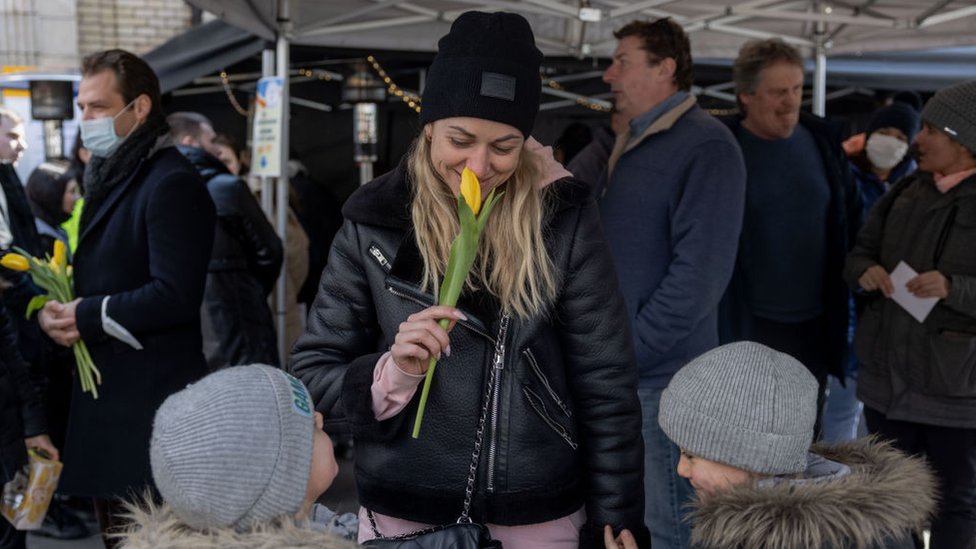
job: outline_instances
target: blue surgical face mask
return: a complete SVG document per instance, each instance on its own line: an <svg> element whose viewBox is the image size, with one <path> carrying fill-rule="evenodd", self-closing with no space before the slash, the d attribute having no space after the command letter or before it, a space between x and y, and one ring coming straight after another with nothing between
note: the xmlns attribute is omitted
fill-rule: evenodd
<svg viewBox="0 0 976 549"><path fill-rule="evenodd" d="M83 146L90 151L92 155L99 157L109 157L117 148L135 129L135 125L126 136L122 137L117 135L114 124L116 118L126 111L135 101L134 99L114 116L81 121L80 126L81 137Z"/></svg>

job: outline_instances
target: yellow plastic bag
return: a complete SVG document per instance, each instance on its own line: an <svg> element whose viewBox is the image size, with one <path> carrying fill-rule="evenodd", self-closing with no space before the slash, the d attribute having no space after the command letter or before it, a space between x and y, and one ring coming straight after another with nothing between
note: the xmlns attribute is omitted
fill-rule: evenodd
<svg viewBox="0 0 976 549"><path fill-rule="evenodd" d="M32 448L28 450L29 464L10 481L5 484L0 502L0 513L18 530L33 530L40 526L47 511L58 482L63 465L61 462L50 458L45 452Z"/></svg>

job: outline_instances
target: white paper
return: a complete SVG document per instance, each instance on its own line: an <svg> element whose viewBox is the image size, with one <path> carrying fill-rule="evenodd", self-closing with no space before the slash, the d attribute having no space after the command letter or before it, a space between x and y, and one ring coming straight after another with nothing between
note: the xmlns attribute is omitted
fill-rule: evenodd
<svg viewBox="0 0 976 549"><path fill-rule="evenodd" d="M902 307L919 322L923 322L939 300L938 297L919 298L909 292L906 287L907 282L914 278L918 273L903 261L900 261L889 275L894 288L891 298Z"/></svg>

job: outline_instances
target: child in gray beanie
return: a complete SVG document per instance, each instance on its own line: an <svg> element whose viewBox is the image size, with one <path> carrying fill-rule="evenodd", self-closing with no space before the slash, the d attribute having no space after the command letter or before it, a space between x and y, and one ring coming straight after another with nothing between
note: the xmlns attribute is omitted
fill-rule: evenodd
<svg viewBox="0 0 976 549"><path fill-rule="evenodd" d="M683 450L676 472L690 481L696 492L692 515L692 545L705 548L819 548L912 546L911 531L921 530L934 508L934 478L921 460L907 456L871 438L834 446L812 445L816 415L817 381L798 360L755 342L739 342L715 348L690 362L673 377L661 398L659 420L662 430Z"/></svg>
<svg viewBox="0 0 976 549"><path fill-rule="evenodd" d="M263 364L222 369L170 396L156 412L149 452L154 481L166 505L160 507L148 502L144 509L132 508L133 521L122 537L122 547L277 547L310 546L332 548L352 546L336 536L354 538L358 526L355 514L338 515L314 502L333 482L339 470L328 435L322 430L323 418L313 407L308 391L302 383L280 369Z"/></svg>

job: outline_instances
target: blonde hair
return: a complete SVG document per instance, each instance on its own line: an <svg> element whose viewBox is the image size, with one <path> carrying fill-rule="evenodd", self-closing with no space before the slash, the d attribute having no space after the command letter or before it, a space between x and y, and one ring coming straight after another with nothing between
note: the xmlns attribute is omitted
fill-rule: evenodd
<svg viewBox="0 0 976 549"><path fill-rule="evenodd" d="M492 210L481 240L472 275L467 280L468 289L484 288L498 298L504 311L525 318L544 313L554 300L557 292L557 274L545 246L542 224L547 215L546 190L537 188L542 169L536 155L523 146L516 169L508 181L497 187L504 194ZM450 247L459 229L457 213L457 198L437 173L431 161L429 140L422 133L414 142L408 154L408 171L413 191L411 210L417 245L424 262L422 285L429 291L437 292L448 260Z"/></svg>

